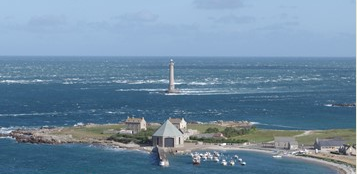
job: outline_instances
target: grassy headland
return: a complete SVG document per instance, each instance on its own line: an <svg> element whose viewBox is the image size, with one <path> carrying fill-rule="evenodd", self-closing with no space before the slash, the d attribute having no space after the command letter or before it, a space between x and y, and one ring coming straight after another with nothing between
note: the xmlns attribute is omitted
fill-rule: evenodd
<svg viewBox="0 0 357 174"><path fill-rule="evenodd" d="M356 142L356 129L343 129L321 130L304 131L298 130L274 130L260 129L256 129L253 131L249 131L248 133L241 135L229 137L228 139L233 140L246 140L252 143L256 143L267 142L273 141L275 136L286 136L295 137L299 144L312 145L317 137L320 139L329 138L340 138L348 143L353 144ZM58 135L72 135L73 138L78 139L85 139L89 138L105 140L117 133L104 133L108 130L114 130L118 131L123 128L125 128L125 124L108 124L100 125L95 124L95 125L84 126L74 127L67 127L60 129L57 131L52 131L51 134ZM195 129L204 134L208 128L217 128L219 132L224 132L226 127L214 124L188 124L188 129ZM159 126L149 126L148 129L152 130L156 130Z"/></svg>

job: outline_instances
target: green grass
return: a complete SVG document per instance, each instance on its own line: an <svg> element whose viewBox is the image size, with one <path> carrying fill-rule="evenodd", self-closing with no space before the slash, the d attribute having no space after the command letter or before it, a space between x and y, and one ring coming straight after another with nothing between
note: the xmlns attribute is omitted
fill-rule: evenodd
<svg viewBox="0 0 357 174"><path fill-rule="evenodd" d="M290 131L284 130L273 130L257 129L256 131L252 131L251 133L239 136L233 137L231 138L236 139L245 139L249 141L250 142L256 143L273 141L274 140L274 136L284 136L291 137L295 135L301 134L304 132L302 131L294 131L288 130Z"/></svg>
<svg viewBox="0 0 357 174"><path fill-rule="evenodd" d="M81 127L71 127L63 128L60 132L56 132L52 134L59 135L72 135L73 138L78 139L89 138L102 139L106 139L115 134L103 134L103 131L110 129L119 130L123 129L121 128L126 128L126 125L122 124L107 124L103 125L97 125ZM151 128L155 130L159 127L157 126L148 126L148 128Z"/></svg>
<svg viewBox="0 0 357 174"><path fill-rule="evenodd" d="M106 139L114 134L103 134L103 131L110 129L119 130L126 127L124 124L111 124L109 125L100 125L81 127L71 127L63 128L61 131L53 133L59 135L71 135L77 139L89 138L100 139ZM316 136L320 139L340 137L348 143L351 144L356 144L356 129L334 129L332 130L322 130L312 131L311 134L299 137L295 137L299 144L311 145L314 143ZM304 131L288 130L272 130L258 129L245 135L235 136L229 139L240 140L244 139L254 143L266 142L273 141L275 136L285 136L290 137L304 133ZM214 128L218 128L220 132L226 128L218 125L210 124L189 124L187 128L197 130L202 133L204 133L208 127ZM157 126L147 126L155 130L159 127Z"/></svg>
<svg viewBox="0 0 357 174"><path fill-rule="evenodd" d="M326 139L341 138L347 142L345 143L354 144L356 143L356 130L354 129L333 129L331 130L322 130L314 131L309 135L304 136L295 138L297 139L297 140L300 144L313 145L313 142L314 144L316 138L322 139Z"/></svg>
<svg viewBox="0 0 357 174"><path fill-rule="evenodd" d="M209 127L214 128L218 128L220 132L221 130L222 132L225 128L225 127L217 125L211 124L189 124L187 125L188 129L192 129L197 130L201 133L204 133Z"/></svg>
<svg viewBox="0 0 357 174"><path fill-rule="evenodd" d="M92 138L105 139L111 136L113 134L103 134L103 131L110 129L119 130L125 127L125 125L119 124L114 124L112 125L100 125L81 127L72 127L64 128L59 132L54 133L54 134L65 135L72 135L74 139L75 138L77 139L88 138Z"/></svg>

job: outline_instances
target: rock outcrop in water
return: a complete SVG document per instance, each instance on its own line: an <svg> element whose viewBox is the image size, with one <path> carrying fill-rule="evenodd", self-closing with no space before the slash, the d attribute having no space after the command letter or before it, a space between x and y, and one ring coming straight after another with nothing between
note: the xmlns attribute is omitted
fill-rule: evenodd
<svg viewBox="0 0 357 174"><path fill-rule="evenodd" d="M25 130L15 130L10 133L10 136L16 139L16 141L24 143L38 143L53 144L70 143L74 143L74 141L72 137L72 135L50 135L45 132L47 131L43 131Z"/></svg>

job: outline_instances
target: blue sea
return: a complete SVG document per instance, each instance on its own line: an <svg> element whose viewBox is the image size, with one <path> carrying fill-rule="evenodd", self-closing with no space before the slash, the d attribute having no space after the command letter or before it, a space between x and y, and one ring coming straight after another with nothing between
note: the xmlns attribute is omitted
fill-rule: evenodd
<svg viewBox="0 0 357 174"><path fill-rule="evenodd" d="M18 128L29 128L45 126L71 126L79 122L88 123L118 123L128 116L143 117L150 122L162 122L169 117L184 117L188 122L195 121L207 122L218 120L245 120L253 122L258 128L299 130L316 129L356 128L356 107L338 107L333 104L355 103L356 93L356 66L355 58L312 58L236 57L83 57L8 57L2 56L0 61L0 131L4 132ZM172 173L231 173L235 172L244 173L337 173L334 169L312 163L290 159L274 160L268 155L250 152L226 152L244 154L248 164L246 167L237 166L230 168L205 164L198 167L192 167L190 157L184 156L170 157L170 168L161 168L154 164L151 155L139 152L111 149L86 145L50 145L20 144L11 139L4 138L0 140L0 173ZM168 64L170 58L175 60L175 77L176 87L182 92L174 95L168 95L164 93L168 86Z"/></svg>

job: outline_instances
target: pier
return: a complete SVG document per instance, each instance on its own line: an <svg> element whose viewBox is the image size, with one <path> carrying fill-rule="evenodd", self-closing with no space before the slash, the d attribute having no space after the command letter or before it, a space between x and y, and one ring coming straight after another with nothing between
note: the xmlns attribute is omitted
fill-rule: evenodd
<svg viewBox="0 0 357 174"><path fill-rule="evenodd" d="M155 147L153 150L154 153L157 153L159 161L159 165L162 166L166 167L169 166L169 162L167 156L167 152L165 152L165 149L161 147Z"/></svg>

